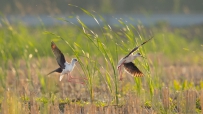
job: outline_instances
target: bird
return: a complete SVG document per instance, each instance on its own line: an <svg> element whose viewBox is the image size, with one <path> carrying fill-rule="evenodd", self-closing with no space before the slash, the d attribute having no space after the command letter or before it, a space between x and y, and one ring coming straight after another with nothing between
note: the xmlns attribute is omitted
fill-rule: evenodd
<svg viewBox="0 0 203 114"><path fill-rule="evenodd" d="M127 55L119 60L117 67L120 77L120 80L122 80L122 74L121 69L123 65L124 67L124 68L127 72L133 76L138 77L142 77L144 75L136 66L132 61L138 57L140 57L144 58L139 52L133 55L132 53L136 51L139 47L143 45L153 38L152 36L151 38L144 42L140 45L131 50Z"/></svg>
<svg viewBox="0 0 203 114"><path fill-rule="evenodd" d="M68 77L68 81L71 82L79 83L83 84L83 82L80 82L72 81L72 79L80 79L78 78L72 77L71 74L71 70L72 72L75 66L75 64L78 60L75 58L74 57L71 61L71 63L68 63L65 59L64 55L52 40L51 42L51 48L53 53L56 58L56 60L59 66L60 67L56 69L47 74L48 75L55 72L61 73L60 74L59 82L60 81L63 79L64 75L68 74L67 75Z"/></svg>

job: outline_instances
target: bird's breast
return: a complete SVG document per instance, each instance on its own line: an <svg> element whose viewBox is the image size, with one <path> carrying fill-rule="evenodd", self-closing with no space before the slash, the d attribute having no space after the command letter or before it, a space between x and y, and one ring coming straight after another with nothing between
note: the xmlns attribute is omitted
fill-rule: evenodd
<svg viewBox="0 0 203 114"><path fill-rule="evenodd" d="M75 65L73 65L69 64L68 66L67 64L64 70L67 71L72 71Z"/></svg>
<svg viewBox="0 0 203 114"><path fill-rule="evenodd" d="M125 62L123 63L128 63L133 61L135 58L134 56L127 56L129 57L125 58Z"/></svg>

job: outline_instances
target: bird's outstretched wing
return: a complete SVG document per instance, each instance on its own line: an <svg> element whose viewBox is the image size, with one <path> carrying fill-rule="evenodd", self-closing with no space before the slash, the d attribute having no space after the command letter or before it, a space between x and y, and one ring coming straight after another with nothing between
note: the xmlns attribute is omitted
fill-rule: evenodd
<svg viewBox="0 0 203 114"><path fill-rule="evenodd" d="M140 45L136 47L132 50L129 52L130 53L123 58L126 58L127 57L135 51L141 46L143 45L153 38L152 36L151 38L144 42Z"/></svg>
<svg viewBox="0 0 203 114"><path fill-rule="evenodd" d="M54 70L47 74L48 75L54 72L56 72L61 73L62 71L62 69L60 68L58 68Z"/></svg>
<svg viewBox="0 0 203 114"><path fill-rule="evenodd" d="M128 63L124 63L124 66L125 70L133 76L138 77L142 77L144 74L136 67L134 63L130 62Z"/></svg>
<svg viewBox="0 0 203 114"><path fill-rule="evenodd" d="M65 64L64 63L66 62L65 58L63 54L58 48L54 42L52 40L51 44L51 48L56 58L58 65L62 68L60 69L64 69L65 68Z"/></svg>

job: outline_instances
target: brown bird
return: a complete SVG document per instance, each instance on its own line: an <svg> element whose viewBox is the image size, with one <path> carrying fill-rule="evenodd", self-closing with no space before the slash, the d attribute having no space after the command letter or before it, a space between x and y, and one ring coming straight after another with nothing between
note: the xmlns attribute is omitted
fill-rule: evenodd
<svg viewBox="0 0 203 114"><path fill-rule="evenodd" d="M80 78L76 78L71 76L71 71L74 69L75 65L76 61L77 63L77 59L75 58L74 57L71 61L71 63L68 63L65 59L64 55L63 54L56 45L52 40L51 44L51 48L53 52L54 56L55 54L56 60L57 62L60 67L54 70L47 74L48 75L54 72L56 72L60 73L60 76L59 81L61 81L65 74L66 75L67 73L68 79L69 82L82 83L80 82L76 82L71 80L74 79L78 79Z"/></svg>
<svg viewBox="0 0 203 114"><path fill-rule="evenodd" d="M118 63L117 68L119 72L120 78L121 81L122 79L122 74L121 69L123 65L125 69L129 74L131 74L133 76L138 77L142 77L144 75L135 65L132 61L136 58L138 57L142 57L145 58L139 53L134 54L136 55L131 54L136 51L139 47L143 45L153 38L153 37L144 42L140 45L136 47L131 51L130 51L128 55L126 55L123 59L122 57Z"/></svg>

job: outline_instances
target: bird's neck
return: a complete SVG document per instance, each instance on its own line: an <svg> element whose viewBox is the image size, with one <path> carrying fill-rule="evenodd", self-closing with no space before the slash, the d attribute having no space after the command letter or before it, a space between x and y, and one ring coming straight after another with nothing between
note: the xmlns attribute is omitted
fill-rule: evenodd
<svg viewBox="0 0 203 114"><path fill-rule="evenodd" d="M71 61L71 65L74 66L75 64L75 62L73 61Z"/></svg>
<svg viewBox="0 0 203 114"><path fill-rule="evenodd" d="M133 55L132 58L134 59L140 56L136 55Z"/></svg>
<svg viewBox="0 0 203 114"><path fill-rule="evenodd" d="M136 58L139 56L133 55L131 56L130 56L126 59L125 63L131 62Z"/></svg>
<svg viewBox="0 0 203 114"><path fill-rule="evenodd" d="M130 60L132 61L139 56L135 55L132 55L131 57L130 55Z"/></svg>

